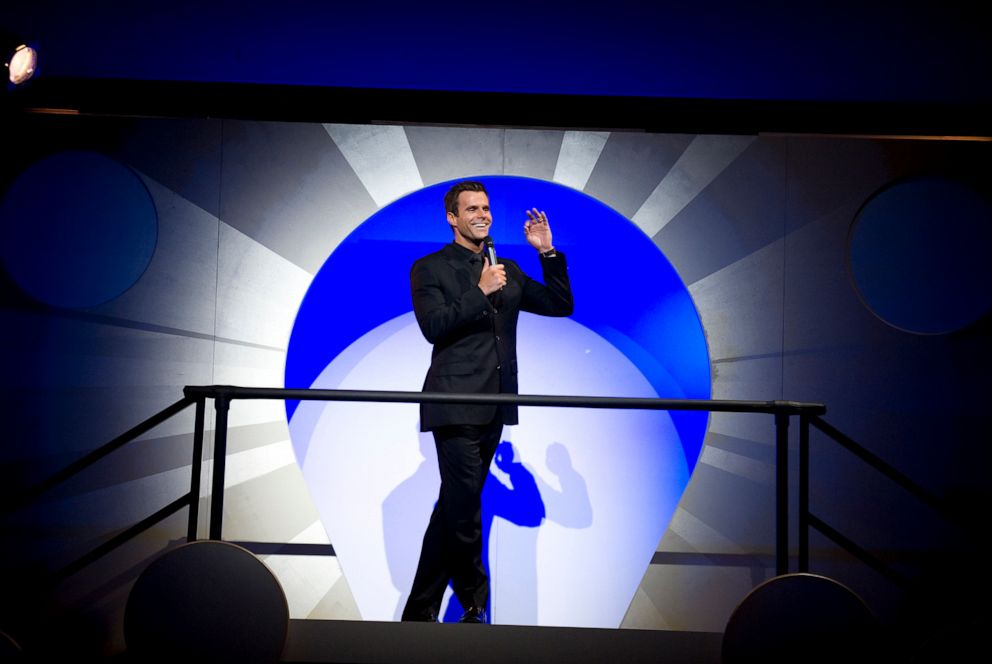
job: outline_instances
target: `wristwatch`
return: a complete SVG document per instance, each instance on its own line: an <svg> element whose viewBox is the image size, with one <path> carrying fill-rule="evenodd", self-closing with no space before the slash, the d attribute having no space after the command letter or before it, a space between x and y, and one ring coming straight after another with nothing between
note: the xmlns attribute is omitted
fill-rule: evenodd
<svg viewBox="0 0 992 664"><path fill-rule="evenodd" d="M545 258L552 258L556 256L557 255L556 250L553 248L549 250L541 253L541 256Z"/></svg>

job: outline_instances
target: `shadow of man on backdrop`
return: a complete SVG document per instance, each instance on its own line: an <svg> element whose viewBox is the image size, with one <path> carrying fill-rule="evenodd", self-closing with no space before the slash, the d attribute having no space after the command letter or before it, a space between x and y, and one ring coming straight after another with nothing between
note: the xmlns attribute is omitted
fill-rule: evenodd
<svg viewBox="0 0 992 664"><path fill-rule="evenodd" d="M518 458L517 450L509 441L503 441L497 449L494 460L497 469L503 473L509 482L509 486L495 473L490 473L483 490L483 563L491 578L493 569L489 555L491 538L500 536L498 527L494 532L495 516L520 528L504 531L503 538L512 537L513 569L504 571L495 587L495 597L513 599L513 605L499 605L500 622L518 624L538 624L537 547L538 527L548 520L570 528L586 528L592 523L592 510L584 479L573 469L567 449L560 443L553 443L547 450L547 468L557 476L560 489L555 489ZM443 622L456 622L463 610L453 593L443 617ZM486 610L492 615L489 605Z"/></svg>
<svg viewBox="0 0 992 664"><path fill-rule="evenodd" d="M510 483L509 487L492 472L488 475L482 491L482 502L483 564L488 575L492 578L489 550L495 516L498 516L522 528L535 529L540 526L545 517L545 507L533 473L529 468L516 459L516 450L510 442L502 441L497 448L494 458L495 467L504 473ZM521 605L532 607L536 622L536 529L527 541L527 555L520 557L527 562L513 569L513 584L517 592L513 593ZM456 596L452 594L441 622L457 622L464 610ZM492 594L486 609L488 614L492 615ZM510 583L509 579L503 579L499 584ZM498 585L495 592L500 593Z"/></svg>
<svg viewBox="0 0 992 664"><path fill-rule="evenodd" d="M493 528L496 516L520 528L505 534L513 538L514 566L500 577L497 592L501 597L513 597L513 606L500 608L517 624L537 624L537 546L538 528L546 519L568 528L586 528L592 524L592 509L585 480L572 466L567 447L555 442L547 448L546 466L557 478L557 488L539 476L519 458L517 449L508 441L502 441L496 450L494 463L499 472L489 474L483 489L483 561L488 574L492 575L489 556L489 539L499 535ZM429 514L436 500L439 477L433 440L429 433L420 433L419 438L422 460L413 474L398 485L383 502L383 530L386 558L392 584L401 594L394 613L395 621L400 618L415 571L417 544L422 536L423 524L408 519L410 505L426 505L425 514ZM456 597L452 594L441 620L445 622L457 622L463 611Z"/></svg>
<svg viewBox="0 0 992 664"><path fill-rule="evenodd" d="M540 492L545 502L547 520L568 528L581 529L591 527L593 520L592 507L585 479L573 468L569 452L563 444L556 442L549 446L546 453L546 466L558 479L559 489L557 490L537 476Z"/></svg>

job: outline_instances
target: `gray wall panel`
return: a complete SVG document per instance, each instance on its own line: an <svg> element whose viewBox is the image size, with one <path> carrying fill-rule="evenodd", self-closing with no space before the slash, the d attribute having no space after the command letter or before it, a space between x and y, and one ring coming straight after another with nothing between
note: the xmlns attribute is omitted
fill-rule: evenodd
<svg viewBox="0 0 992 664"><path fill-rule="evenodd" d="M132 120L128 130L115 150L114 156L167 187L181 197L215 217L219 215L222 130L222 120L141 118Z"/></svg>
<svg viewBox="0 0 992 664"><path fill-rule="evenodd" d="M711 566L667 565L652 565L646 574L641 587L653 602L658 613L663 619L663 627L658 624L644 624L641 628L666 629L722 633L739 600L756 585L754 573L747 568ZM625 620L622 627L635 627L636 625Z"/></svg>
<svg viewBox="0 0 992 664"><path fill-rule="evenodd" d="M297 465L293 464L260 477L227 489L225 493L224 535L225 539L276 542L287 542L319 518Z"/></svg>
<svg viewBox="0 0 992 664"><path fill-rule="evenodd" d="M613 132L604 147L584 189L586 193L597 198L629 218L633 217L692 141L693 136L672 134L647 134L624 132Z"/></svg>
<svg viewBox="0 0 992 664"><path fill-rule="evenodd" d="M564 131L519 130L509 129L505 133L505 159L504 174L515 175L548 180L553 179L562 143Z"/></svg>
<svg viewBox="0 0 992 664"><path fill-rule="evenodd" d="M892 149L902 153L903 149L891 142L865 140L806 137L785 139L788 163L787 232L791 232L806 224L834 214L846 215L849 223L858 209L872 192L889 181L901 171L912 172L917 170L910 162L891 153ZM920 141L909 152L927 148Z"/></svg>
<svg viewBox="0 0 992 664"><path fill-rule="evenodd" d="M223 221L309 272L315 273L332 250L356 226L377 210L377 206L322 126L317 124L227 121L224 126L224 152L221 215Z"/></svg>
<svg viewBox="0 0 992 664"><path fill-rule="evenodd" d="M768 552L772 550L774 539L775 496L773 487L701 463L695 470L692 481L686 491L680 507L714 530L728 541L723 546L716 542L706 542L710 545L704 552L715 553Z"/></svg>
<svg viewBox="0 0 992 664"><path fill-rule="evenodd" d="M210 214L160 183L144 175L143 179L152 196L158 217L158 232L155 250L150 263L138 282L113 300L89 309L94 313L126 319L148 327L159 326L175 330L177 334L213 336L216 332L218 260L217 251L219 221Z"/></svg>
<svg viewBox="0 0 992 664"><path fill-rule="evenodd" d="M672 262L685 283L690 284L731 264L781 238L784 229L786 190L786 145L784 140L761 138L754 142L697 197L690 203L654 237L655 242Z"/></svg>
<svg viewBox="0 0 992 664"><path fill-rule="evenodd" d="M406 133L424 184L429 185L452 179L460 179L483 175L504 173L504 129L421 127L406 127Z"/></svg>

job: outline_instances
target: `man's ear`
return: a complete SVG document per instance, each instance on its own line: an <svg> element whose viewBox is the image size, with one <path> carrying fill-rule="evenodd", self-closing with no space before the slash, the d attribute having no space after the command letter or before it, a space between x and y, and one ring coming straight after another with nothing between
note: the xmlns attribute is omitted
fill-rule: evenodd
<svg viewBox="0 0 992 664"><path fill-rule="evenodd" d="M457 216L449 211L447 214L447 220L450 226L454 229L457 225Z"/></svg>

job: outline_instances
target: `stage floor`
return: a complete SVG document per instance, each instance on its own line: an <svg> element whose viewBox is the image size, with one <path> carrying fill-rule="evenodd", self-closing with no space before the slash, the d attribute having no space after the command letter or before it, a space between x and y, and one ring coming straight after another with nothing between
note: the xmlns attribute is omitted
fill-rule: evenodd
<svg viewBox="0 0 992 664"><path fill-rule="evenodd" d="M722 633L710 633L624 629L612 630L606 629L457 624L444 624L311 620L291 620L283 662L351 664L431 663L469 660L477 663L536 662L568 662L572 663L618 661L630 664L641 662L664 662L672 664L719 664Z"/></svg>

